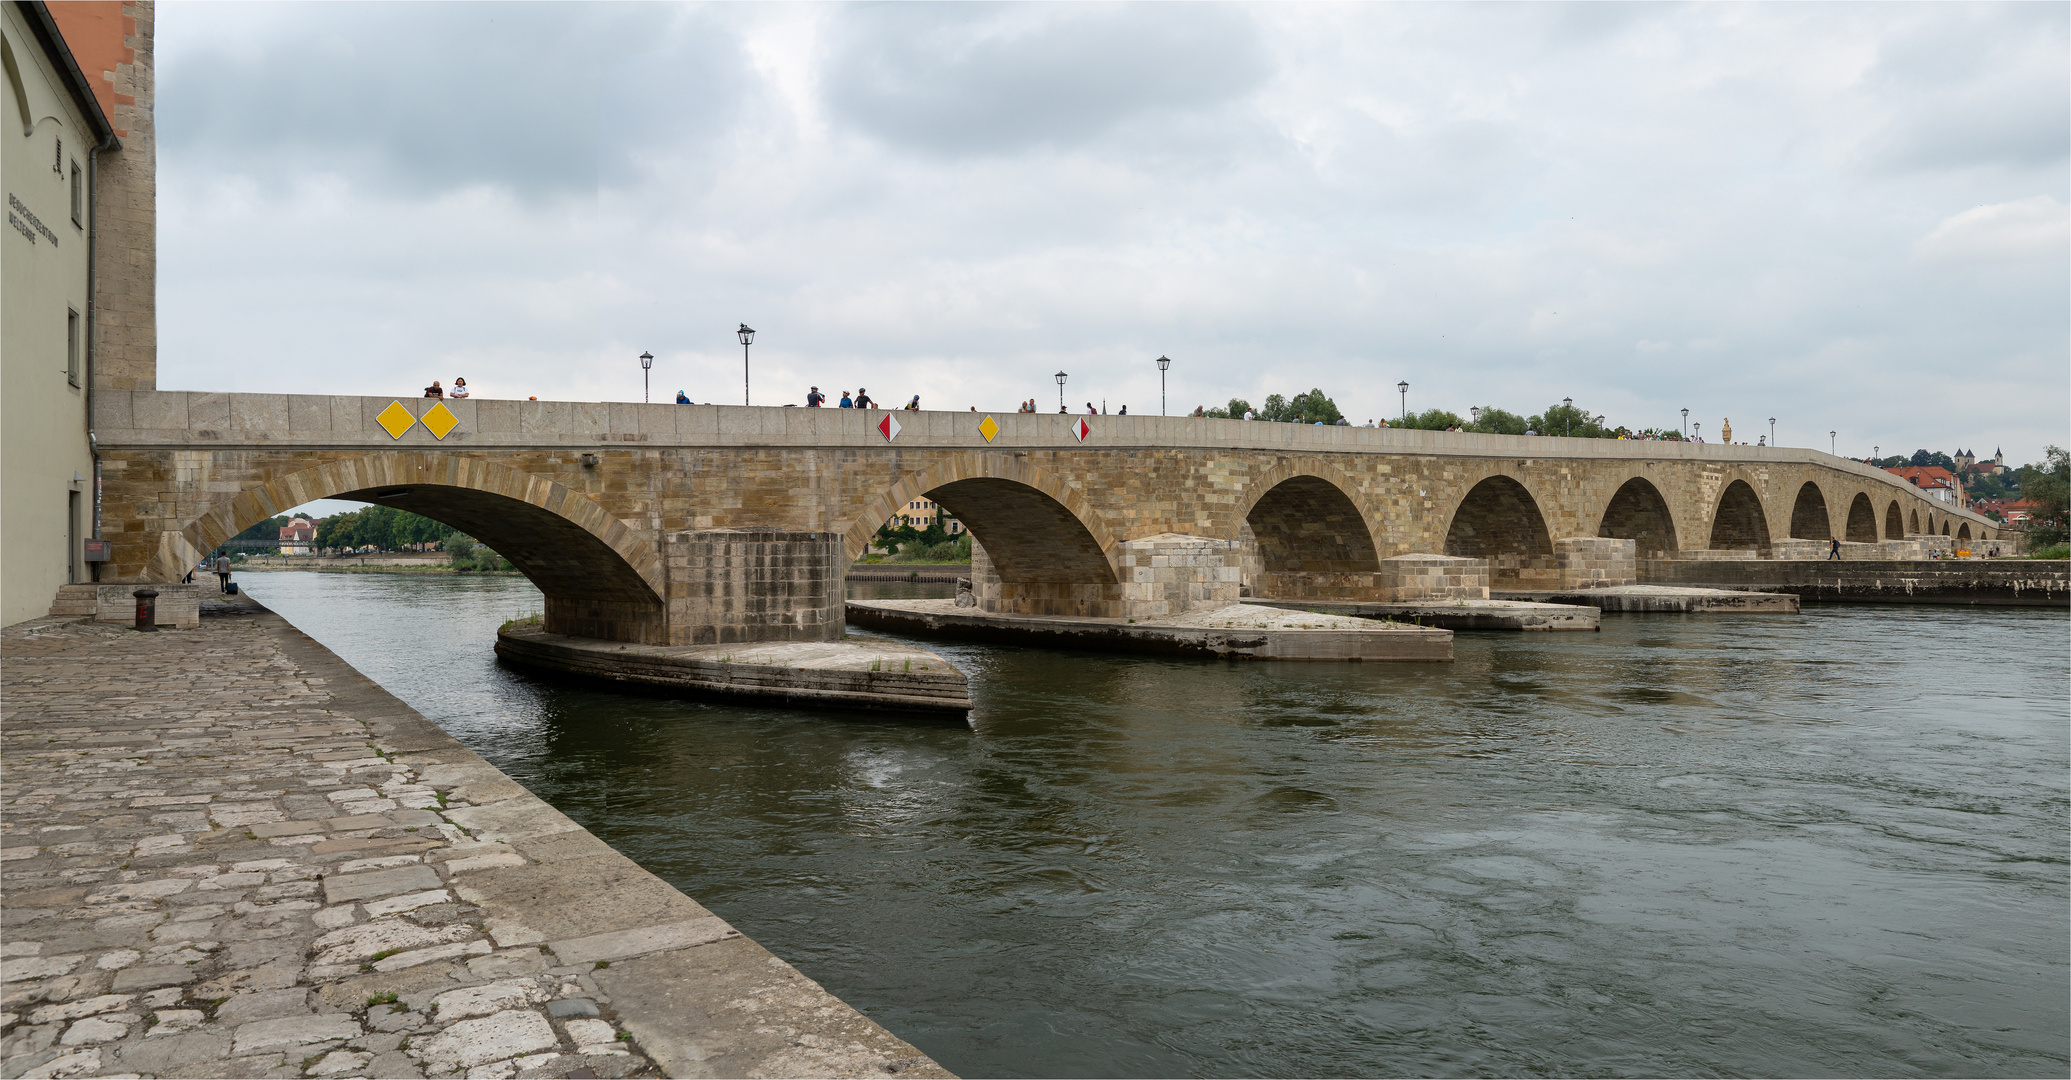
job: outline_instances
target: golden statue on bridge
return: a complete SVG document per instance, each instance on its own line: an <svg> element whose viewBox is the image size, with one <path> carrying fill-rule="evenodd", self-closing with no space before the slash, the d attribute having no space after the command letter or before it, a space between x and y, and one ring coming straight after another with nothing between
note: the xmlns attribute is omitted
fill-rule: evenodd
<svg viewBox="0 0 2071 1080"><path fill-rule="evenodd" d="M1723 443L1731 446L1732 440L1732 430L1730 422L1730 418L1725 418L1722 425L1721 432L1721 438Z"/></svg>

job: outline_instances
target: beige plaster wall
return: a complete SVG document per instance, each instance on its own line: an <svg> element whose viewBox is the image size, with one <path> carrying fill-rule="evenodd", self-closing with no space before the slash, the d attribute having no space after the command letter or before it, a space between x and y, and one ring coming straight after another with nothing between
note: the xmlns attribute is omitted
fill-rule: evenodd
<svg viewBox="0 0 2071 1080"><path fill-rule="evenodd" d="M22 81L19 93L12 80L0 79L0 175L8 200L8 227L0 237L0 567L0 625L45 614L70 569L87 581L87 570L76 547L68 552L68 536L79 541L90 535L92 462L86 439L85 389L68 381L67 312L79 313L79 379L86 380L88 206L75 225L71 211L71 167L86 170L94 136L16 5L0 5L0 31ZM67 530L68 499L78 493L76 527ZM52 170L60 139L63 145L62 173Z"/></svg>

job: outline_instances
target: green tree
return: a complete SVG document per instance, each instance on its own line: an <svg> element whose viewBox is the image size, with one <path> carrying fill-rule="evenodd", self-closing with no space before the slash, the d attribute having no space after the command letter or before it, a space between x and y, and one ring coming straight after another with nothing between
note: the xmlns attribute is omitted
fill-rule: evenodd
<svg viewBox="0 0 2071 1080"><path fill-rule="evenodd" d="M1481 410L1477 419L1467 426L1469 430L1483 433L1517 435L1523 435L1529 426L1526 419L1508 411L1492 406L1486 406Z"/></svg>
<svg viewBox="0 0 2071 1080"><path fill-rule="evenodd" d="M2067 521L2067 496L2071 496L2071 454L2061 447L2048 446L2044 461L2021 467L2021 491L2026 499L2037 504L2030 521L2027 538L2031 550L2065 543L2071 536L2071 521Z"/></svg>
<svg viewBox="0 0 2071 1080"><path fill-rule="evenodd" d="M1277 394L1269 395L1257 412L1258 419L1264 421L1315 424L1319 422L1333 425L1343 416L1332 399L1318 388L1289 398ZM1241 403L1233 401L1233 405Z"/></svg>
<svg viewBox="0 0 2071 1080"><path fill-rule="evenodd" d="M1550 406L1541 414L1528 418L1527 425L1541 435L1564 436L1583 438L1598 438L1615 437L1616 430L1608 431L1596 422L1593 415L1583 408L1564 404Z"/></svg>
<svg viewBox="0 0 2071 1080"><path fill-rule="evenodd" d="M1251 411L1252 407L1248 401L1240 398L1232 398L1225 406L1206 409L1202 411L1201 415L1213 418L1236 419L1243 419L1246 413Z"/></svg>
<svg viewBox="0 0 2071 1080"><path fill-rule="evenodd" d="M1937 451L1931 452L1924 449L1915 450L1908 463L1913 466L1938 466L1953 472L1955 468L1955 462L1947 454Z"/></svg>
<svg viewBox="0 0 2071 1080"><path fill-rule="evenodd" d="M1455 427L1468 428L1467 424L1456 414L1446 410L1434 408L1392 421L1390 426L1422 430L1445 430Z"/></svg>

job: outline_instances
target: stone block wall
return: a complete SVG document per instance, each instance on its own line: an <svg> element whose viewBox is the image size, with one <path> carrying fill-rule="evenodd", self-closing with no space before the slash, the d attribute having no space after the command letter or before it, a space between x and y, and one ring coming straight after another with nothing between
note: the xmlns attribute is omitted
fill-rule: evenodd
<svg viewBox="0 0 2071 1080"><path fill-rule="evenodd" d="M1555 557L1559 567L1561 588L1590 588L1632 584L1637 578L1636 540L1602 537L1570 537L1554 540Z"/></svg>
<svg viewBox="0 0 2071 1080"><path fill-rule="evenodd" d="M199 604L203 586L199 581L195 584L152 584L148 586L160 594L155 598L154 625L184 628L199 627ZM134 583L102 584L96 587L95 621L129 624L135 623L135 591L146 586ZM213 575L209 575L206 586L213 594L219 587Z"/></svg>
<svg viewBox="0 0 2071 1080"><path fill-rule="evenodd" d="M668 535L663 544L669 582L668 635L670 644L696 644L839 640L844 624L846 558L843 537L837 533L745 528L696 531ZM553 632L620 640L642 640L625 634L555 629L555 606L549 596L548 625Z"/></svg>
<svg viewBox="0 0 2071 1080"><path fill-rule="evenodd" d="M1408 554L1380 560L1378 600L1392 602L1408 602L1449 599L1488 599L1491 571L1486 560L1433 554Z"/></svg>
<svg viewBox="0 0 2071 1080"><path fill-rule="evenodd" d="M1144 619L1175 616L1198 610L1208 610L1238 603L1240 583L1240 555L1237 542L1182 534L1164 533L1120 544L1117 553L1122 605L1118 617Z"/></svg>
<svg viewBox="0 0 2071 1080"><path fill-rule="evenodd" d="M1288 600L1373 600L1379 597L1381 586L1379 573L1357 572L1260 572L1253 579L1253 594L1262 598Z"/></svg>
<svg viewBox="0 0 2071 1080"><path fill-rule="evenodd" d="M1733 548L1731 549L1690 549L1671 555L1665 555L1661 557L1695 561L1746 560L1753 560L1760 557L1760 552L1752 548Z"/></svg>
<svg viewBox="0 0 2071 1080"><path fill-rule="evenodd" d="M1777 560L1802 561L1830 561L1831 545L1830 540L1783 539L1773 542L1771 558ZM1902 548L1909 553L1895 556L1886 554L1889 549L1884 542L1871 543L1842 541L1840 559L1847 561L1862 561L1889 558L1908 558L1925 557L1924 553L1919 555L1910 554L1912 548Z"/></svg>
<svg viewBox="0 0 2071 1080"><path fill-rule="evenodd" d="M1956 543L1953 537L1928 534L1907 534L1904 540L1917 543L1921 553L1918 557L1924 558L1931 557L1930 553L1938 551L1944 557L1952 555L1956 549Z"/></svg>

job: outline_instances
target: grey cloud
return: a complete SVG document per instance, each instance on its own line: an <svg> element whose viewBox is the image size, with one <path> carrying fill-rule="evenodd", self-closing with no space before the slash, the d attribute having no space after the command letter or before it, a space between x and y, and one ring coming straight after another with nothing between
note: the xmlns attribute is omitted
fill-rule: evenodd
<svg viewBox="0 0 2071 1080"><path fill-rule="evenodd" d="M2064 93L2071 43L2065 9L2062 5L2019 5L2009 8L1956 8L1955 26L1940 21L1888 39L1865 83L1892 107L1895 118L1866 144L1864 157L1871 166L1903 171L1993 166L2035 168L2062 162L2071 152L2071 96Z"/></svg>
<svg viewBox="0 0 2071 1080"><path fill-rule="evenodd" d="M643 4L298 4L293 21L249 48L235 39L207 40L161 64L160 134L172 167L246 175L279 183L310 172L332 172L388 190L425 194L480 184L495 185L529 198L589 192L632 169L641 138L624 117L629 109L650 117L653 95L671 100L672 137L718 129L737 89L741 64L732 35L712 32L696 14Z"/></svg>
<svg viewBox="0 0 2071 1080"><path fill-rule="evenodd" d="M820 89L831 112L888 143L946 154L985 154L1080 143L1145 114L1201 111L1242 96L1263 82L1270 68L1251 17L1239 8L1198 6L949 6L903 4L848 10L831 30L832 51Z"/></svg>

